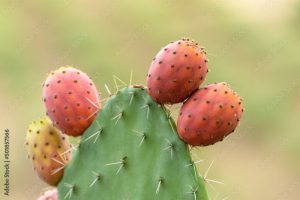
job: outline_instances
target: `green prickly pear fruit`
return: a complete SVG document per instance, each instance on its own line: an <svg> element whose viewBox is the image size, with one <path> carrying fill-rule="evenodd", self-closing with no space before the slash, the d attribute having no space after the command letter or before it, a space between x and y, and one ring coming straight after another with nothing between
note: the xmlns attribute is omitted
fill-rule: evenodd
<svg viewBox="0 0 300 200"><path fill-rule="evenodd" d="M64 172L64 168L66 164L71 158L71 151L68 151L71 147L67 136L63 134L56 128L53 125L49 118L42 118L42 119L32 122L29 126L26 137L26 146L28 154L28 158L32 160L33 165L34 169L38 175L42 180L50 185L55 186L57 185L62 177Z"/></svg>
<svg viewBox="0 0 300 200"><path fill-rule="evenodd" d="M97 112L100 108L99 97L97 90L94 83L88 76L88 75L78 69L71 67L62 67L54 71L49 74L43 86L43 99L47 112L47 114L53 122L56 127L60 129L64 133L73 136L77 136L82 135L84 131L93 121L95 117Z"/></svg>

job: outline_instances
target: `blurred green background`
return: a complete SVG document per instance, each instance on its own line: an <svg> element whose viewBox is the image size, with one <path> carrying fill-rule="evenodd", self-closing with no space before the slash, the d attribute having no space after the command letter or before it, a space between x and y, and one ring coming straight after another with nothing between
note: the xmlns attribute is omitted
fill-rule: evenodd
<svg viewBox="0 0 300 200"><path fill-rule="evenodd" d="M210 0L197 1L193 0L184 1L164 0L141 1L55 0L49 1L39 0L0 0L0 109L1 133L6 127L11 131L11 194L8 199L34 200L46 186L37 177L31 168L31 163L26 158L24 143L25 131L28 123L44 115L45 111L41 99L41 85L48 72L63 65L73 65L88 73L97 85L103 97L108 96L104 86L105 82L113 91L113 74L128 82L131 69L133 73L133 83L145 84L145 78L151 60L161 47L172 41L184 36L196 39L208 52L210 72L205 83L227 81L244 98L245 112L241 124L235 133L222 142L210 147L193 149L194 159L204 159L203 163L198 164L200 172L205 173L212 161L214 162L208 174L208 178L224 182L226 184L213 184L214 188L207 186L212 200L251 200L255 199L286 200L298 200L300 195L300 125L299 121L300 107L300 2L293 0ZM3 178L1 178L1 195L3 191ZM3 137L1 137L1 148L3 145ZM1 166L1 177L3 170Z"/></svg>

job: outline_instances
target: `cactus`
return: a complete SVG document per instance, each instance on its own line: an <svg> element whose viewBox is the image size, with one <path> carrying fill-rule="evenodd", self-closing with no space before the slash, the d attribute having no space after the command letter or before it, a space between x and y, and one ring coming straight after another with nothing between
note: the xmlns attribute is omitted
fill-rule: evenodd
<svg viewBox="0 0 300 200"><path fill-rule="evenodd" d="M86 74L79 70L71 67L62 67L50 73L47 78L43 86L43 99L47 112L47 114L51 119L56 127L66 134L73 136L78 136L82 134L86 128L90 126L94 119L98 110L100 108L98 92L93 82Z"/></svg>
<svg viewBox="0 0 300 200"><path fill-rule="evenodd" d="M183 39L173 42L162 48L162 50L156 55L151 64L149 71L147 75L147 81L148 93L157 103L164 104L168 103L172 104L181 102L189 96L194 91L195 91L204 80L208 71L206 63L207 61L206 54L202 47L201 49L196 42L188 39L183 38Z"/></svg>
<svg viewBox="0 0 300 200"><path fill-rule="evenodd" d="M37 200L57 200L57 189L55 188L50 190L49 190L45 192L44 193L44 194L40 196Z"/></svg>
<svg viewBox="0 0 300 200"><path fill-rule="evenodd" d="M33 166L39 177L44 181L50 185L56 186L62 177L63 175L63 169L66 163L70 160L71 156L71 152L65 152L70 148L70 144L67 136L62 134L58 129L54 127L51 121L47 118L43 118L43 119L32 122L29 126L26 137L26 146L28 153L28 158L32 160Z"/></svg>
<svg viewBox="0 0 300 200"><path fill-rule="evenodd" d="M177 123L177 129L180 136L184 141L191 145L204 146L210 145L222 140L225 137L234 131L238 124L241 118L243 110L242 99L237 93L233 91L227 83L215 83L199 89L187 100L181 108L180 111Z"/></svg>
<svg viewBox="0 0 300 200"><path fill-rule="evenodd" d="M86 130L82 137L81 142L73 153L73 157L65 169L64 175L58 186L59 200L70 199L75 200L94 199L132 199L142 200L159 199L177 199L206 200L207 196L203 179L199 177L195 166L189 153L188 147L184 142L179 139L174 122L167 113L164 107L153 101L143 88L135 87L130 87L120 91L109 99L89 128Z"/></svg>

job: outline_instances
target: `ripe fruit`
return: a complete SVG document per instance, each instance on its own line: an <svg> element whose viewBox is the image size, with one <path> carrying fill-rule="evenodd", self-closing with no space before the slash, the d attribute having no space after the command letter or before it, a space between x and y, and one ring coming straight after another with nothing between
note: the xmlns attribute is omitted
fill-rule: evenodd
<svg viewBox="0 0 300 200"><path fill-rule="evenodd" d="M52 189L47 191L41 196L36 200L57 200L58 196L57 198L57 189L55 188L56 189Z"/></svg>
<svg viewBox="0 0 300 200"><path fill-rule="evenodd" d="M172 104L181 102L185 99L194 91L195 91L204 80L206 76L207 72L207 60L205 51L197 45L199 44L194 41L187 39L183 39L173 42L162 48L153 60L148 73L147 78L147 89L150 96L157 102L161 104L165 104L169 103Z"/></svg>
<svg viewBox="0 0 300 200"><path fill-rule="evenodd" d="M93 82L86 74L79 70L71 67L62 67L57 70L50 73L47 78L43 86L43 99L46 107L47 113L51 120L53 121L54 125L67 135L76 136L82 135L85 130L93 121L99 108L100 108L98 92Z"/></svg>
<svg viewBox="0 0 300 200"><path fill-rule="evenodd" d="M28 154L28 158L32 160L33 166L39 177L44 181L50 185L56 186L62 177L64 170L64 165L70 160L71 156L71 152L65 152L71 147L68 140L68 136L62 134L58 129L54 127L51 121L47 117L37 121L32 122L29 126L26 137L26 146Z"/></svg>
<svg viewBox="0 0 300 200"><path fill-rule="evenodd" d="M240 121L243 110L241 97L237 94L225 83L217 83L215 84L211 84L197 91L185 102L181 108L177 123L177 130L181 138L188 144L204 146L210 145L222 140L229 134L234 131Z"/></svg>

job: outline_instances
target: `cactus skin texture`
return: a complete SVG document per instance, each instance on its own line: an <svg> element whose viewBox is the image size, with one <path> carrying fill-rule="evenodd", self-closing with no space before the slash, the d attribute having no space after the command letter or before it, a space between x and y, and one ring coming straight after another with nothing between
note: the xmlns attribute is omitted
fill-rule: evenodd
<svg viewBox="0 0 300 200"><path fill-rule="evenodd" d="M49 190L45 192L42 196L41 196L36 200L57 200L57 189L55 188L50 190Z"/></svg>
<svg viewBox="0 0 300 200"><path fill-rule="evenodd" d="M192 161L186 144L178 138L173 120L167 115L164 108L153 101L143 88L137 88L133 87L123 89L109 99L96 118L90 127L86 130L78 147L73 153L73 158L66 167L64 176L58 186L59 200L69 199L76 200L94 200L98 199L105 200L123 199L138 200L168 199L181 200L207 200L207 196L203 179L199 178Z"/></svg>
<svg viewBox="0 0 300 200"><path fill-rule="evenodd" d="M99 102L99 98L97 90L93 82L86 74L79 70L71 67L62 67L57 70L50 73L47 78L43 86L43 99L47 112L47 114L53 122L55 126L67 135L76 136L83 134L84 130L92 123L100 106Z"/></svg>
<svg viewBox="0 0 300 200"><path fill-rule="evenodd" d="M229 87L228 83L215 83L200 89L193 94L181 107L177 123L177 130L181 138L188 144L198 146L207 146L223 140L223 138L233 132L237 126L241 118L243 110L242 101L241 97Z"/></svg>
<svg viewBox="0 0 300 200"><path fill-rule="evenodd" d="M64 152L71 147L67 136L62 134L57 128L55 128L49 118L43 118L43 119L32 122L29 126L26 137L26 143L25 143L28 154L28 158L32 160L33 165L34 169L40 178L47 183L52 186L56 186L62 177L64 172L63 168L63 164L65 164L70 160L71 156L71 152Z"/></svg>
<svg viewBox="0 0 300 200"><path fill-rule="evenodd" d="M147 75L147 82L148 92L151 97L157 102L161 104L172 104L181 102L187 98L193 91L195 91L204 80L208 71L207 68L207 61L206 54L203 48L198 47L198 44L194 41L187 39L183 39L173 42L162 48L158 53L153 60Z"/></svg>

